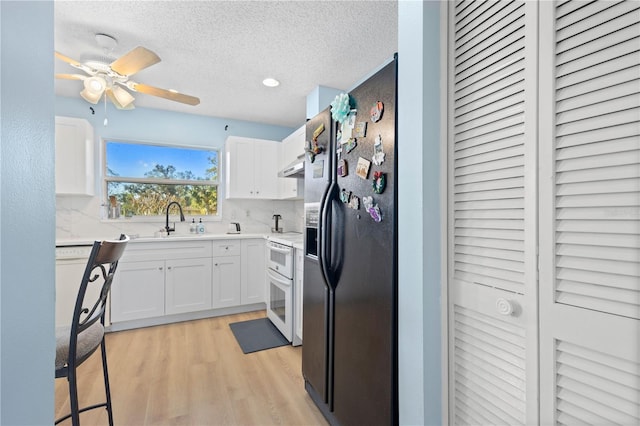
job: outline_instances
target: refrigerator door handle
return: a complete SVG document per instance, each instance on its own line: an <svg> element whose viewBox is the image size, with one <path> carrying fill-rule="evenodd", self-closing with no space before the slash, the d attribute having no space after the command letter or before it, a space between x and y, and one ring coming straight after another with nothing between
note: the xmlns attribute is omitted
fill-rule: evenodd
<svg viewBox="0 0 640 426"><path fill-rule="evenodd" d="M333 198L333 194L338 185L334 182L331 182L328 186L323 196L320 209L321 209L320 234L318 255L318 259L321 271L325 281L330 288L335 288L335 284L333 279L333 275L331 271L331 253L330 249L331 245L331 210Z"/></svg>

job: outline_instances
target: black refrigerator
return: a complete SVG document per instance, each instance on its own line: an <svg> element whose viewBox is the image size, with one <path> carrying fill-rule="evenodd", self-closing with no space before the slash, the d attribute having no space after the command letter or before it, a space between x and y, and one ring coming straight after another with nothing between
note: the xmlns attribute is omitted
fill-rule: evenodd
<svg viewBox="0 0 640 426"><path fill-rule="evenodd" d="M360 85L348 93L348 97L309 120L306 127L305 200L305 236L302 367L306 390L329 422L338 425L394 425L398 423L397 356L397 260L396 130L397 56Z"/></svg>

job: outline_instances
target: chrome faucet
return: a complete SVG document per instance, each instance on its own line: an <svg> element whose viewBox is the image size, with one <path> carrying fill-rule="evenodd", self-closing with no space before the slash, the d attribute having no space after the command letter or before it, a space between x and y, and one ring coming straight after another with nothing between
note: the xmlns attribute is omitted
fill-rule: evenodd
<svg viewBox="0 0 640 426"><path fill-rule="evenodd" d="M181 205L176 201L172 201L167 205L166 210L166 222L165 229L167 232L167 236L169 236L171 232L175 232L175 221L173 228L169 226L169 210L172 205L177 205L179 209L180 213L180 221L183 222L185 221L185 217L184 217Z"/></svg>

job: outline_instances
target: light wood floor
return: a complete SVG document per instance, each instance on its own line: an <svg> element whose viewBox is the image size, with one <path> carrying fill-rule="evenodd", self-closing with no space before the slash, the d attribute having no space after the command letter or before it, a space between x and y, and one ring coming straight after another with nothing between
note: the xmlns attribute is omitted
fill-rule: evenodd
<svg viewBox="0 0 640 426"><path fill-rule="evenodd" d="M244 355L227 324L266 316L262 311L119 332L109 333L106 338L115 425L312 425L327 425L326 421L305 392L301 371L301 347L285 346ZM79 368L79 393L81 406L102 402L104 395L99 352L97 352ZM69 407L67 379L57 379L55 385L55 418L67 414ZM81 414L81 425L108 425L106 410L98 409ZM69 419L62 424L71 424Z"/></svg>

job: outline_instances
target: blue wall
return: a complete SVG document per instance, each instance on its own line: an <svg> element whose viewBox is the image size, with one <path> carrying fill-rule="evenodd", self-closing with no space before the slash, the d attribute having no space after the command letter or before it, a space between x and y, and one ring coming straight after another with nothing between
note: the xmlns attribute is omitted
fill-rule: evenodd
<svg viewBox="0 0 640 426"><path fill-rule="evenodd" d="M54 405L54 371L55 349L54 329L55 231L54 147L53 40L53 2L47 1L36 2L0 1L0 138L0 414L0 425L41 425L52 424Z"/></svg>
<svg viewBox="0 0 640 426"><path fill-rule="evenodd" d="M104 105L101 101L96 105L92 105L79 98L56 97L55 104L55 115L85 118L91 123L97 136L97 142L102 138L118 139L127 141L154 142L211 147L223 147L226 137L231 135L273 140L282 140L295 129L279 126L267 125L258 123L144 108L137 108L133 110L118 110L108 102L106 114ZM108 125L104 126L104 117L108 118ZM95 114L91 113L89 107L93 107Z"/></svg>
<svg viewBox="0 0 640 426"><path fill-rule="evenodd" d="M398 52L399 80L398 97L398 131L399 265L399 403L400 425L442 425L442 417L441 302L441 274L440 265L443 255L440 251L440 237L443 220L440 216L440 95L440 1L400 1L398 7L399 48Z"/></svg>

